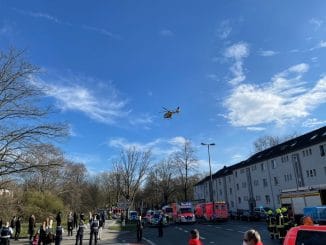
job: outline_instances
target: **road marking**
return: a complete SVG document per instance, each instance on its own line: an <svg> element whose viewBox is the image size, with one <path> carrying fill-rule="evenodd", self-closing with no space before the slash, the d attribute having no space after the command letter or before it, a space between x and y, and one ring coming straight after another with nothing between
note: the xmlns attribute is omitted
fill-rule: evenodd
<svg viewBox="0 0 326 245"><path fill-rule="evenodd" d="M212 244L216 243L213 241L208 242L211 244Z"/></svg>
<svg viewBox="0 0 326 245"><path fill-rule="evenodd" d="M240 233L246 233L243 231L236 231Z"/></svg>
<svg viewBox="0 0 326 245"><path fill-rule="evenodd" d="M143 237L143 239L151 245L156 245L156 244L148 239L147 239Z"/></svg>
<svg viewBox="0 0 326 245"><path fill-rule="evenodd" d="M221 228L223 227L217 226L214 228Z"/></svg>
<svg viewBox="0 0 326 245"><path fill-rule="evenodd" d="M200 236L200 239L205 240L206 238Z"/></svg>
<svg viewBox="0 0 326 245"><path fill-rule="evenodd" d="M226 229L224 230L231 231L235 231L232 229Z"/></svg>

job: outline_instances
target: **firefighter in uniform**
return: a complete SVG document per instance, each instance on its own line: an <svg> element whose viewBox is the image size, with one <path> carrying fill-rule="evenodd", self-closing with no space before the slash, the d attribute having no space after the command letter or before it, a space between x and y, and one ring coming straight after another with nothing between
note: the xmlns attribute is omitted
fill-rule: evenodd
<svg viewBox="0 0 326 245"><path fill-rule="evenodd" d="M291 227L291 221L289 217L287 208L286 207L282 207L281 210L283 216L284 224L284 238L287 232Z"/></svg>
<svg viewBox="0 0 326 245"><path fill-rule="evenodd" d="M279 209L276 209L276 235L278 239L283 239L284 237L284 221L283 216L281 210L281 208L277 208Z"/></svg>
<svg viewBox="0 0 326 245"><path fill-rule="evenodd" d="M13 230L12 229L9 225L9 222L6 222L6 225L2 227L1 232L1 245L10 245L10 238L13 234Z"/></svg>
<svg viewBox="0 0 326 245"><path fill-rule="evenodd" d="M272 210L269 210L267 213L267 218L266 218L268 229L268 230L270 234L271 239L274 239L276 235L276 221L275 216Z"/></svg>

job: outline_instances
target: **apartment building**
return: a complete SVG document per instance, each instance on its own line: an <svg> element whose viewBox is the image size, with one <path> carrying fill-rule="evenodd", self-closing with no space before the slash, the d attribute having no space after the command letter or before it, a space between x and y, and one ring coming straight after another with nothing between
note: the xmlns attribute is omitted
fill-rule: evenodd
<svg viewBox="0 0 326 245"><path fill-rule="evenodd" d="M223 200L227 202L230 210L234 211L238 209L251 209L252 207L263 206L274 208L280 207L280 195L281 191L286 189L311 188L321 186L326 184L326 127L323 127L292 139L250 156L247 160L238 163L227 167L226 166L212 175L213 183L213 194L214 200L218 201ZM210 200L209 189L209 183L210 179L208 175L194 186L194 195L195 199L201 199Z"/></svg>

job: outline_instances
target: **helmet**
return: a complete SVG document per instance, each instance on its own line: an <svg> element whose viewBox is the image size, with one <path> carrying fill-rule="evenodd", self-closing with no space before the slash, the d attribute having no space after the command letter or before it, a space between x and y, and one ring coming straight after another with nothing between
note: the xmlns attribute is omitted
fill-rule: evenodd
<svg viewBox="0 0 326 245"><path fill-rule="evenodd" d="M273 213L273 211L272 210L268 210L267 213L268 215L272 215Z"/></svg>
<svg viewBox="0 0 326 245"><path fill-rule="evenodd" d="M275 210L277 214L280 214L281 213L281 209L279 208L278 208Z"/></svg>
<svg viewBox="0 0 326 245"><path fill-rule="evenodd" d="M287 208L286 207L282 207L281 210L282 214L283 213L287 212Z"/></svg>

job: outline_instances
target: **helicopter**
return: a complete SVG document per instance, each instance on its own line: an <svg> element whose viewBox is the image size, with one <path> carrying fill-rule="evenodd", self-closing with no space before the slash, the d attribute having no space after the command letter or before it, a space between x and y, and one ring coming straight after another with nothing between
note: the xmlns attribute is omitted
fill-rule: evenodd
<svg viewBox="0 0 326 245"><path fill-rule="evenodd" d="M163 117L166 119L172 119L173 114L179 113L180 112L180 108L179 106L174 110L169 110L164 107L163 108L165 113L164 113Z"/></svg>

